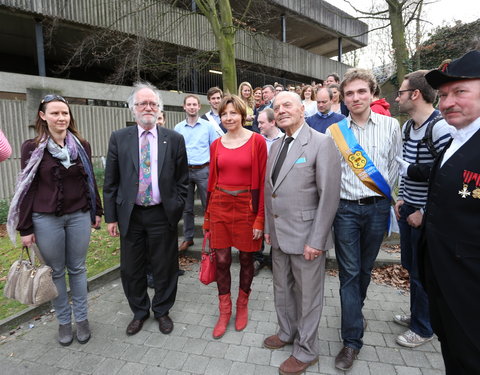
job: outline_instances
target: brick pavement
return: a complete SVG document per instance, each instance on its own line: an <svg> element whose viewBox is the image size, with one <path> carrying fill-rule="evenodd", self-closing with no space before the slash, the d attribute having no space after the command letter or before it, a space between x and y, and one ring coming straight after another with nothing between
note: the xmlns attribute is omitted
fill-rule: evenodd
<svg viewBox="0 0 480 375"><path fill-rule="evenodd" d="M170 314L175 323L175 329L169 336L159 333L157 322L151 318L146 322L142 331L134 336L126 336L125 329L132 316L123 294L120 280L115 280L92 292L89 297L90 311L89 319L92 329L92 339L83 346L74 341L70 347L62 347L56 343L57 324L52 315L46 316L32 328L28 328L28 324L0 344L0 373L10 375L22 374L63 375L84 374L133 375L144 374L169 375L192 374L244 375L253 374L277 374L279 364L290 355L291 345L275 352L262 347L263 339L276 331L276 315L274 309L271 272L264 268L254 280L250 301L250 321L244 332L235 332L233 318L225 335L219 341L212 338L211 333L217 318L217 297L214 285L204 286L197 281L198 264L193 269L180 278L176 304ZM409 297L391 287L378 285L371 283L363 314L369 323L364 338L365 344L353 368L348 374L415 375L439 375L445 373L438 339L416 349L402 348L395 343L395 337L405 329L392 322L392 314L408 310ZM339 314L338 277L327 276L325 286L325 304L319 333L321 350L319 362L308 370L307 374L343 374L334 368L334 358L341 347L339 332L340 322ZM235 262L232 266L233 289L235 297L237 293L239 264Z"/></svg>

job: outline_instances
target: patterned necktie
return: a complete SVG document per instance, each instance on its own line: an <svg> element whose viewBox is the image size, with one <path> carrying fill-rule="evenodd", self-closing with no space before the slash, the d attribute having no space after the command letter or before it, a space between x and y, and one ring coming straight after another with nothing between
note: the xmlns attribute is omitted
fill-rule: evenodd
<svg viewBox="0 0 480 375"><path fill-rule="evenodd" d="M149 206L152 202L152 193L151 170L150 145L148 138L150 131L144 131L141 136L140 160L139 181L139 189L137 199L140 204L144 206Z"/></svg>
<svg viewBox="0 0 480 375"><path fill-rule="evenodd" d="M272 175L272 182L274 186L276 181L276 180L286 157L288 151L289 145L294 139L293 137L286 137L285 141L273 170Z"/></svg>

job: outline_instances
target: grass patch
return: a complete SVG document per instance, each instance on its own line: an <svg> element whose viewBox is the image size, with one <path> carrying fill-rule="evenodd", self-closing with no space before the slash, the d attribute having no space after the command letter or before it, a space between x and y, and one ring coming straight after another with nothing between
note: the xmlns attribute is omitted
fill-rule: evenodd
<svg viewBox="0 0 480 375"><path fill-rule="evenodd" d="M118 237L110 237L104 224L102 229L93 231L86 260L87 268L87 277L91 277L100 273L120 263L120 246ZM0 230L0 320L4 319L28 307L10 299L4 298L3 291L7 275L11 264L20 256L21 244L19 237L17 240L17 247L13 246L6 233L5 227L3 224Z"/></svg>
<svg viewBox="0 0 480 375"><path fill-rule="evenodd" d="M8 214L9 206L9 201L5 199L0 199L0 224L2 224L6 223Z"/></svg>

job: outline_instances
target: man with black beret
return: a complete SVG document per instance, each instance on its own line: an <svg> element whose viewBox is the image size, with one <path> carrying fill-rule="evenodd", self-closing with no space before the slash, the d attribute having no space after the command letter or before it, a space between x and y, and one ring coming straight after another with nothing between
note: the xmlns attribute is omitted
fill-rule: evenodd
<svg viewBox="0 0 480 375"><path fill-rule="evenodd" d="M432 168L430 177L428 199L424 220L424 239L419 256L423 278L430 304L430 313L432 326L440 341L447 374L463 375L480 374L480 278L480 65L480 51L470 51L460 58L427 73L425 77L427 82L439 92L439 108L445 120L456 129L452 140L438 156Z"/></svg>

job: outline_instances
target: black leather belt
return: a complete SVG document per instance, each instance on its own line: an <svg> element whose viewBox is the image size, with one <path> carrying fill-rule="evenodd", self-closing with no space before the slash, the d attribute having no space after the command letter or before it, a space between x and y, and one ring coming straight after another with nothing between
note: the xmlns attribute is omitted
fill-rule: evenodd
<svg viewBox="0 0 480 375"><path fill-rule="evenodd" d="M188 168L193 169L201 169L206 167L209 166L209 162L206 163L201 165L189 165Z"/></svg>
<svg viewBox="0 0 480 375"><path fill-rule="evenodd" d="M385 199L385 197L381 196L370 196L372 197L368 197L356 200L352 200L340 199L343 201L359 204L357 205L368 205L373 204L377 202Z"/></svg>
<svg viewBox="0 0 480 375"><path fill-rule="evenodd" d="M236 190L232 191L223 189L224 188L216 187L216 189L228 194L232 195L233 196L238 196L239 194L249 192L249 190L248 189L240 190Z"/></svg>
<svg viewBox="0 0 480 375"><path fill-rule="evenodd" d="M134 204L134 207L140 209L150 209L156 207L158 207L162 205L162 201L161 203L152 205L148 205L144 206L142 205Z"/></svg>

